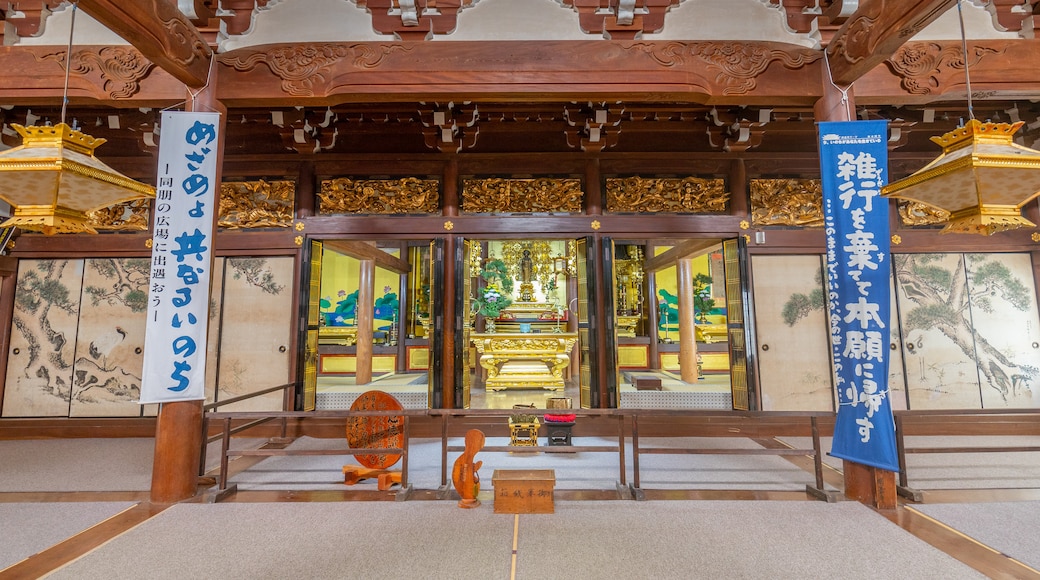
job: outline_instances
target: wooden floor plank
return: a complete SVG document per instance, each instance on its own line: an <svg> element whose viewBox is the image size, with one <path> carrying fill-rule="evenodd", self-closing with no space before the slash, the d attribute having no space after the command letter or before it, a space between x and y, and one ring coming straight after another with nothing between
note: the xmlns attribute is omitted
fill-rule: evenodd
<svg viewBox="0 0 1040 580"><path fill-rule="evenodd" d="M0 571L0 580L26 580L38 578L61 567L168 508L170 505L158 505L143 501L52 547Z"/></svg>
<svg viewBox="0 0 1040 580"><path fill-rule="evenodd" d="M936 520L925 515L909 506L899 506L896 510L878 511L884 516L910 533L990 578L999 579L1040 580L1040 572L1005 555Z"/></svg>

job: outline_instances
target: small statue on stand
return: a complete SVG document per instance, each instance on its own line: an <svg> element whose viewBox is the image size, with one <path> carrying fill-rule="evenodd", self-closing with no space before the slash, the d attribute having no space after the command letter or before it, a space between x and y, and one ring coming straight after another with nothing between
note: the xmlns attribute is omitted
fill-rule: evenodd
<svg viewBox="0 0 1040 580"><path fill-rule="evenodd" d="M461 498L458 504L460 508L474 508L479 506L480 502L477 498L479 491L479 476L478 471L482 465L482 461L474 462L475 455L483 448L485 441L485 436L481 430L471 429L465 435L464 451L455 461L452 474L452 481L455 488Z"/></svg>

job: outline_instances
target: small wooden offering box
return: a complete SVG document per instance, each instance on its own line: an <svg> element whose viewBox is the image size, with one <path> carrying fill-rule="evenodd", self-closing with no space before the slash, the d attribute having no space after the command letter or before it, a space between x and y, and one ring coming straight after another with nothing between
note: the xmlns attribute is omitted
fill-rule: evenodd
<svg viewBox="0 0 1040 580"><path fill-rule="evenodd" d="M554 470L494 470L492 480L494 491L494 513L536 514L543 513L554 513L554 497L555 474Z"/></svg>

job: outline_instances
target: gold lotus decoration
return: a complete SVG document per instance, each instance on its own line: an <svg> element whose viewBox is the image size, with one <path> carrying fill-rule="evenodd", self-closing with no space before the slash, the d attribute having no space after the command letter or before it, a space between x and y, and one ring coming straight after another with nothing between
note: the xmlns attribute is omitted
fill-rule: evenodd
<svg viewBox="0 0 1040 580"><path fill-rule="evenodd" d="M883 187L882 196L922 203L949 212L950 218L942 233L970 233L990 235L995 233L1035 225L1021 215L1021 208L1040 194L1040 152L1012 143L1013 135L1024 123L985 123L972 118L966 125L931 140L943 148L943 154L912 175Z"/></svg>
<svg viewBox="0 0 1040 580"><path fill-rule="evenodd" d="M14 208L14 216L2 223L0 227L14 226L47 234L84 232L97 233L88 221L87 212L141 198L155 198L155 188L124 176L94 157L94 149L104 143L106 139L94 138L63 123L52 126L11 126L23 137L22 145L0 153L0 197Z"/></svg>

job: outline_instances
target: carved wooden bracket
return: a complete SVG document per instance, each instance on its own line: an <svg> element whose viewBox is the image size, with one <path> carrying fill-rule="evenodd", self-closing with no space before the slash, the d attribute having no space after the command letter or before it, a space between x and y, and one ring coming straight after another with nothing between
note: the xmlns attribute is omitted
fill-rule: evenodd
<svg viewBox="0 0 1040 580"><path fill-rule="evenodd" d="M6 12L0 11L0 16L5 16L5 21L12 26L19 37L30 37L39 33L44 21L51 11L63 4L63 0L28 0L13 3Z"/></svg>
<svg viewBox="0 0 1040 580"><path fill-rule="evenodd" d="M371 15L373 28L379 33L396 35L400 40L412 40L416 41L427 40L434 35L448 34L455 30L457 23L457 14L462 8L471 4L473 0L427 0L423 1L411 0L355 0L358 6L367 9Z"/></svg>
<svg viewBox="0 0 1040 580"><path fill-rule="evenodd" d="M249 29L254 11L266 8L270 0L220 0L221 12L216 16L225 26L225 31L229 36L241 34Z"/></svg>
<svg viewBox="0 0 1040 580"><path fill-rule="evenodd" d="M573 104L565 106L564 117L569 127L565 130L568 146L587 152L602 151L617 145L620 133L619 126L625 109L620 104L588 103L585 105Z"/></svg>
<svg viewBox="0 0 1040 580"><path fill-rule="evenodd" d="M763 109L757 120L749 118L741 111L729 111L713 108L709 114L709 123L707 129L709 140L712 146L727 152L745 152L760 146L765 135L765 126L769 119L769 110Z"/></svg>
<svg viewBox="0 0 1040 580"><path fill-rule="evenodd" d="M579 13L579 24L583 32L602 35L613 40L632 40L638 38L645 32L656 32L663 28L666 14L670 7L679 4L680 0L562 0L563 4L573 7Z"/></svg>
<svg viewBox="0 0 1040 580"><path fill-rule="evenodd" d="M423 134L426 146L447 153L457 153L464 149L475 147L479 133L477 104L473 103L465 103L458 105L450 102L444 105L433 103L428 103L420 107L419 112L423 128Z"/></svg>
<svg viewBox="0 0 1040 580"><path fill-rule="evenodd" d="M338 134L338 129L335 124L336 116L330 108L324 111L311 111L304 109L291 109L284 111L277 111L272 116L272 123L277 126L283 143L286 148L305 154L314 154L334 148Z"/></svg>

